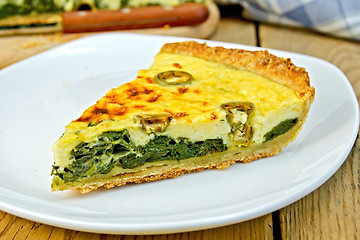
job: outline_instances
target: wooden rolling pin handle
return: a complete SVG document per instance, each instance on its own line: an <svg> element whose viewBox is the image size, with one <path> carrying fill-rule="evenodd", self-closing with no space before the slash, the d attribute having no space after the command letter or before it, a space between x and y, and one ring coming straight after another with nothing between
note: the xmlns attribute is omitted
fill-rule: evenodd
<svg viewBox="0 0 360 240"><path fill-rule="evenodd" d="M63 17L62 24L64 33L74 33L84 32L105 31L134 29L151 28L157 28L167 26L181 26L198 24L204 22L208 17L209 13L208 9L204 4L194 3L185 3L178 6L167 8L159 6L155 6L132 8L113 11L112 10L96 11L90 11L68 12L63 13Z"/></svg>

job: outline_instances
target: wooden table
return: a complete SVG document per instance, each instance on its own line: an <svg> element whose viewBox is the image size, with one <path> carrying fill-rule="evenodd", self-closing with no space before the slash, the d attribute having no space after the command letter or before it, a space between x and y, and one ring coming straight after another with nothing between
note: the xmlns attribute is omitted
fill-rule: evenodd
<svg viewBox="0 0 360 240"><path fill-rule="evenodd" d="M169 239L189 240L212 239L301 239L360 239L360 141L357 141L342 167L322 186L310 194L296 202L273 213L248 221L223 227L199 231L164 235L154 235L140 236L95 234L64 229L34 222L0 211L0 239L97 239L102 240L119 239L123 240L144 239L162 240ZM321 58L334 64L344 72L352 84L359 100L360 92L360 43L337 39L304 30L252 23L235 18L224 18L220 20L219 27L208 39L265 47L301 53ZM0 68L36 53L60 44L65 41L80 37L80 35L70 35L66 36L56 35L35 36L36 41L28 42L28 36L6 37L0 39ZM9 51L9 42L11 42L11 53L6 56L1 54L6 47Z"/></svg>

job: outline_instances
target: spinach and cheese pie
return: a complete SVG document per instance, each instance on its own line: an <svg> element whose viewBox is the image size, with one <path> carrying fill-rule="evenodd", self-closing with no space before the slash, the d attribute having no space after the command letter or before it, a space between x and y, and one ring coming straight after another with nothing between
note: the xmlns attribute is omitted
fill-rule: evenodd
<svg viewBox="0 0 360 240"><path fill-rule="evenodd" d="M53 26L61 23L61 13L65 12L87 10L101 11L102 10L115 10L125 8L133 8L154 5L160 5L166 7L176 6L186 2L192 2L203 3L205 0L0 0L0 29L7 29L25 27L36 27Z"/></svg>
<svg viewBox="0 0 360 240"><path fill-rule="evenodd" d="M266 51L251 51L213 47L191 41L165 44L157 55L149 69L139 71L136 79L110 91L82 114L79 118L67 125L61 138L55 142L52 149L55 160L52 171L52 191L72 189L85 193L102 186L109 188L130 183L137 183L175 177L181 174L211 168L225 168L236 162L247 162L279 153L283 147L296 138L306 118L315 93L314 88L310 86L308 74L303 68L294 66L290 59L279 58Z"/></svg>

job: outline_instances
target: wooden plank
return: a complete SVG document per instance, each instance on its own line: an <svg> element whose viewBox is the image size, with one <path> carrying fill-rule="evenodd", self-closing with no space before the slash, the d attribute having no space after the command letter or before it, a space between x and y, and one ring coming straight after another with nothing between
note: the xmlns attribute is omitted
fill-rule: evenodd
<svg viewBox="0 0 360 240"><path fill-rule="evenodd" d="M6 36L0 37L0 69L1 69L14 63L34 55L49 49L57 46L61 44L75 39L84 36L84 34L69 34L65 35L60 33L54 34L43 34L27 36L28 35L12 36Z"/></svg>
<svg viewBox="0 0 360 240"><path fill-rule="evenodd" d="M280 210L281 232L284 239L357 239L360 235L360 177L359 173L360 165L360 142L358 140L351 153L342 166L327 182L314 192L293 204ZM278 49L306 54L321 58L334 64L342 70L348 78L352 85L359 100L360 92L360 43L337 39L314 33L309 31L289 28L284 28L273 26L261 25L259 29L260 41L262 47Z"/></svg>
<svg viewBox="0 0 360 240"><path fill-rule="evenodd" d="M0 224L0 239L20 239L25 239L28 234L31 230L33 226L36 223L20 218L16 217L10 214L5 213L1 219Z"/></svg>
<svg viewBox="0 0 360 240"><path fill-rule="evenodd" d="M210 38L211 40L227 42L255 46L257 42L256 37L256 29L254 24L252 23L241 21L235 18L223 18L220 22L218 27L214 34Z"/></svg>
<svg viewBox="0 0 360 240"><path fill-rule="evenodd" d="M0 219L0 239L39 240L45 239L54 240L60 239L77 240L113 240L117 239L126 240L140 240L144 239L159 240L200 240L204 239L209 240L217 240L219 239L230 240L251 239L268 240L272 239L272 218L271 214L266 215L259 218L236 224L211 229L189 232L171 234L157 235L116 235L100 234L77 231L60 228L38 223L24 219L2 212L0 212L4 217Z"/></svg>

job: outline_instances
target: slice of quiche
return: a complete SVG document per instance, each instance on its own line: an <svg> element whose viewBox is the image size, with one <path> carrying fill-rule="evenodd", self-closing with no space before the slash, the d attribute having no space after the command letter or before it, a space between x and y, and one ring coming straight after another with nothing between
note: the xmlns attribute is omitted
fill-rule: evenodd
<svg viewBox="0 0 360 240"><path fill-rule="evenodd" d="M52 171L52 191L72 189L85 193L103 186L107 188L133 183L158 180L177 176L184 173L199 171L209 168L225 168L236 162L247 162L279 153L283 147L295 139L304 123L315 94L314 88L310 86L309 77L304 68L294 66L290 59L279 58L266 51L251 51L213 47L191 41L165 44L156 56L150 69L139 71L136 79L110 91L94 105L90 107L77 119L68 124L62 137L54 143L52 149L55 160Z"/></svg>

